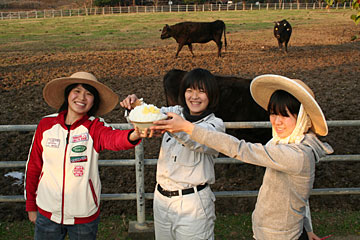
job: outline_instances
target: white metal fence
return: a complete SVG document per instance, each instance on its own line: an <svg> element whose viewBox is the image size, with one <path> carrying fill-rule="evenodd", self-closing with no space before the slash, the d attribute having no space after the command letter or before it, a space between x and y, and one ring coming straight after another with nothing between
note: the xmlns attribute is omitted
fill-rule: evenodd
<svg viewBox="0 0 360 240"><path fill-rule="evenodd" d="M146 193L144 189L144 171L145 165L157 165L157 159L144 159L144 153L143 142L135 147L135 159L99 160L99 166L136 166L136 193L101 194L101 200L137 200L137 226L145 225L145 200L153 199L153 193ZM360 194L360 188L322 188L320 189L313 189L310 195L335 195L356 194ZM267 128L271 127L270 122L225 122L226 129L243 128ZM221 191L219 192L215 192L216 197L256 197L259 191ZM346 161L360 161L360 154L354 154L352 155L330 155L320 159L323 162ZM36 129L36 125L0 125L0 132L9 131L33 131ZM345 121L328 121L328 127L360 127L360 120L347 120ZM0 168L25 168L26 161L0 161ZM0 202L25 202L23 195L9 195L7 196L0 196ZM238 160L230 158L217 158L215 162L218 164L242 164L242 162ZM120 129L128 129L132 127L130 124L110 124L114 127Z"/></svg>
<svg viewBox="0 0 360 240"><path fill-rule="evenodd" d="M277 3L256 3L244 4L240 3L232 4L214 4L192 5L172 5L150 6L136 6L114 7L92 8L67 9L55 10L41 10L10 12L11 11L0 12L0 19L3 20L28 19L38 19L45 18L66 17L85 16L96 15L110 15L115 14L138 13L174 12L193 12L216 11L227 11L258 10L276 10L309 9L322 9L326 8L326 4L322 3L285 3L281 4ZM350 9L352 6L350 2L343 2L330 7L334 9Z"/></svg>

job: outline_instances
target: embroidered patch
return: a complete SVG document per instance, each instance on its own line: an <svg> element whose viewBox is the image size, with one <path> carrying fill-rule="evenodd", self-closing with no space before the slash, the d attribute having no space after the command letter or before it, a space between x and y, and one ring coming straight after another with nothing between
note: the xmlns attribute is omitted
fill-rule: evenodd
<svg viewBox="0 0 360 240"><path fill-rule="evenodd" d="M84 167L82 166L75 166L73 170L73 172L74 176L79 177L83 176L84 172Z"/></svg>
<svg viewBox="0 0 360 240"><path fill-rule="evenodd" d="M60 143L60 139L52 138L48 138L46 142L46 146L52 148L59 148Z"/></svg>
<svg viewBox="0 0 360 240"><path fill-rule="evenodd" d="M87 156L73 156L75 157L70 157L70 161L71 163L86 162L87 160Z"/></svg>
<svg viewBox="0 0 360 240"><path fill-rule="evenodd" d="M88 141L89 139L88 133L84 133L82 134L73 136L71 140L72 143L75 143L84 141Z"/></svg>
<svg viewBox="0 0 360 240"><path fill-rule="evenodd" d="M77 145L76 147L75 145L72 149L73 152L78 153L84 152L87 148L85 145Z"/></svg>

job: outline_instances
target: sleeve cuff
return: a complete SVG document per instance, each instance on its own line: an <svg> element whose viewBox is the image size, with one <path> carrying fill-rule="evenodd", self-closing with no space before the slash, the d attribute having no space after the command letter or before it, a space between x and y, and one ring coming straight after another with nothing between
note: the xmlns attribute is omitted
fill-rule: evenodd
<svg viewBox="0 0 360 240"><path fill-rule="evenodd" d="M129 143L131 143L133 145L137 145L141 140L141 138L137 140L134 141L130 140L130 134L135 130L133 129L129 131L127 139L128 139Z"/></svg>

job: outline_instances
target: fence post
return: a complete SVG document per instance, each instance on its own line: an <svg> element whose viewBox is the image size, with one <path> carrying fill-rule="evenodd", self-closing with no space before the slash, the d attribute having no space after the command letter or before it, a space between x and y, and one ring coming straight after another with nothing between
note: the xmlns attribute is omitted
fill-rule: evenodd
<svg viewBox="0 0 360 240"><path fill-rule="evenodd" d="M344 2L344 9L346 9L346 2Z"/></svg>
<svg viewBox="0 0 360 240"><path fill-rule="evenodd" d="M251 3L250 11L254 10L253 9L253 4Z"/></svg>
<svg viewBox="0 0 360 240"><path fill-rule="evenodd" d="M306 6L305 8L307 11L308 7L308 3L306 3Z"/></svg>
<svg viewBox="0 0 360 240"><path fill-rule="evenodd" d="M44 9L44 18L46 18L46 11Z"/></svg>
<svg viewBox="0 0 360 240"><path fill-rule="evenodd" d="M1 12L1 20L3 20L3 12Z"/></svg>
<svg viewBox="0 0 360 240"><path fill-rule="evenodd" d="M221 11L221 4L219 4L219 8L218 11Z"/></svg>
<svg viewBox="0 0 360 240"><path fill-rule="evenodd" d="M137 208L137 222L140 226L145 224L145 200L144 179L144 149L143 144L143 140L139 145L135 147L135 152L136 172L136 188Z"/></svg>
<svg viewBox="0 0 360 240"><path fill-rule="evenodd" d="M290 1L290 10L292 10L292 3Z"/></svg>
<svg viewBox="0 0 360 240"><path fill-rule="evenodd" d="M275 2L274 9L275 10L276 10L276 6L277 4Z"/></svg>
<svg viewBox="0 0 360 240"><path fill-rule="evenodd" d="M315 9L315 3L313 3L313 9Z"/></svg>
<svg viewBox="0 0 360 240"><path fill-rule="evenodd" d="M267 3L266 10L269 10L269 3Z"/></svg>

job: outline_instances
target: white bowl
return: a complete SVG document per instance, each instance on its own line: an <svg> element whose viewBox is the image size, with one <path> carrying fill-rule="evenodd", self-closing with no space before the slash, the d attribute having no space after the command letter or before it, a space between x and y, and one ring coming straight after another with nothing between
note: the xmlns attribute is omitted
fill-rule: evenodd
<svg viewBox="0 0 360 240"><path fill-rule="evenodd" d="M129 121L135 125L135 126L139 128L140 131L142 131L147 128L151 128L149 127L154 126L153 122L145 122L131 121L131 120ZM164 120L168 118L166 115L164 116L160 119L159 119L155 121Z"/></svg>

